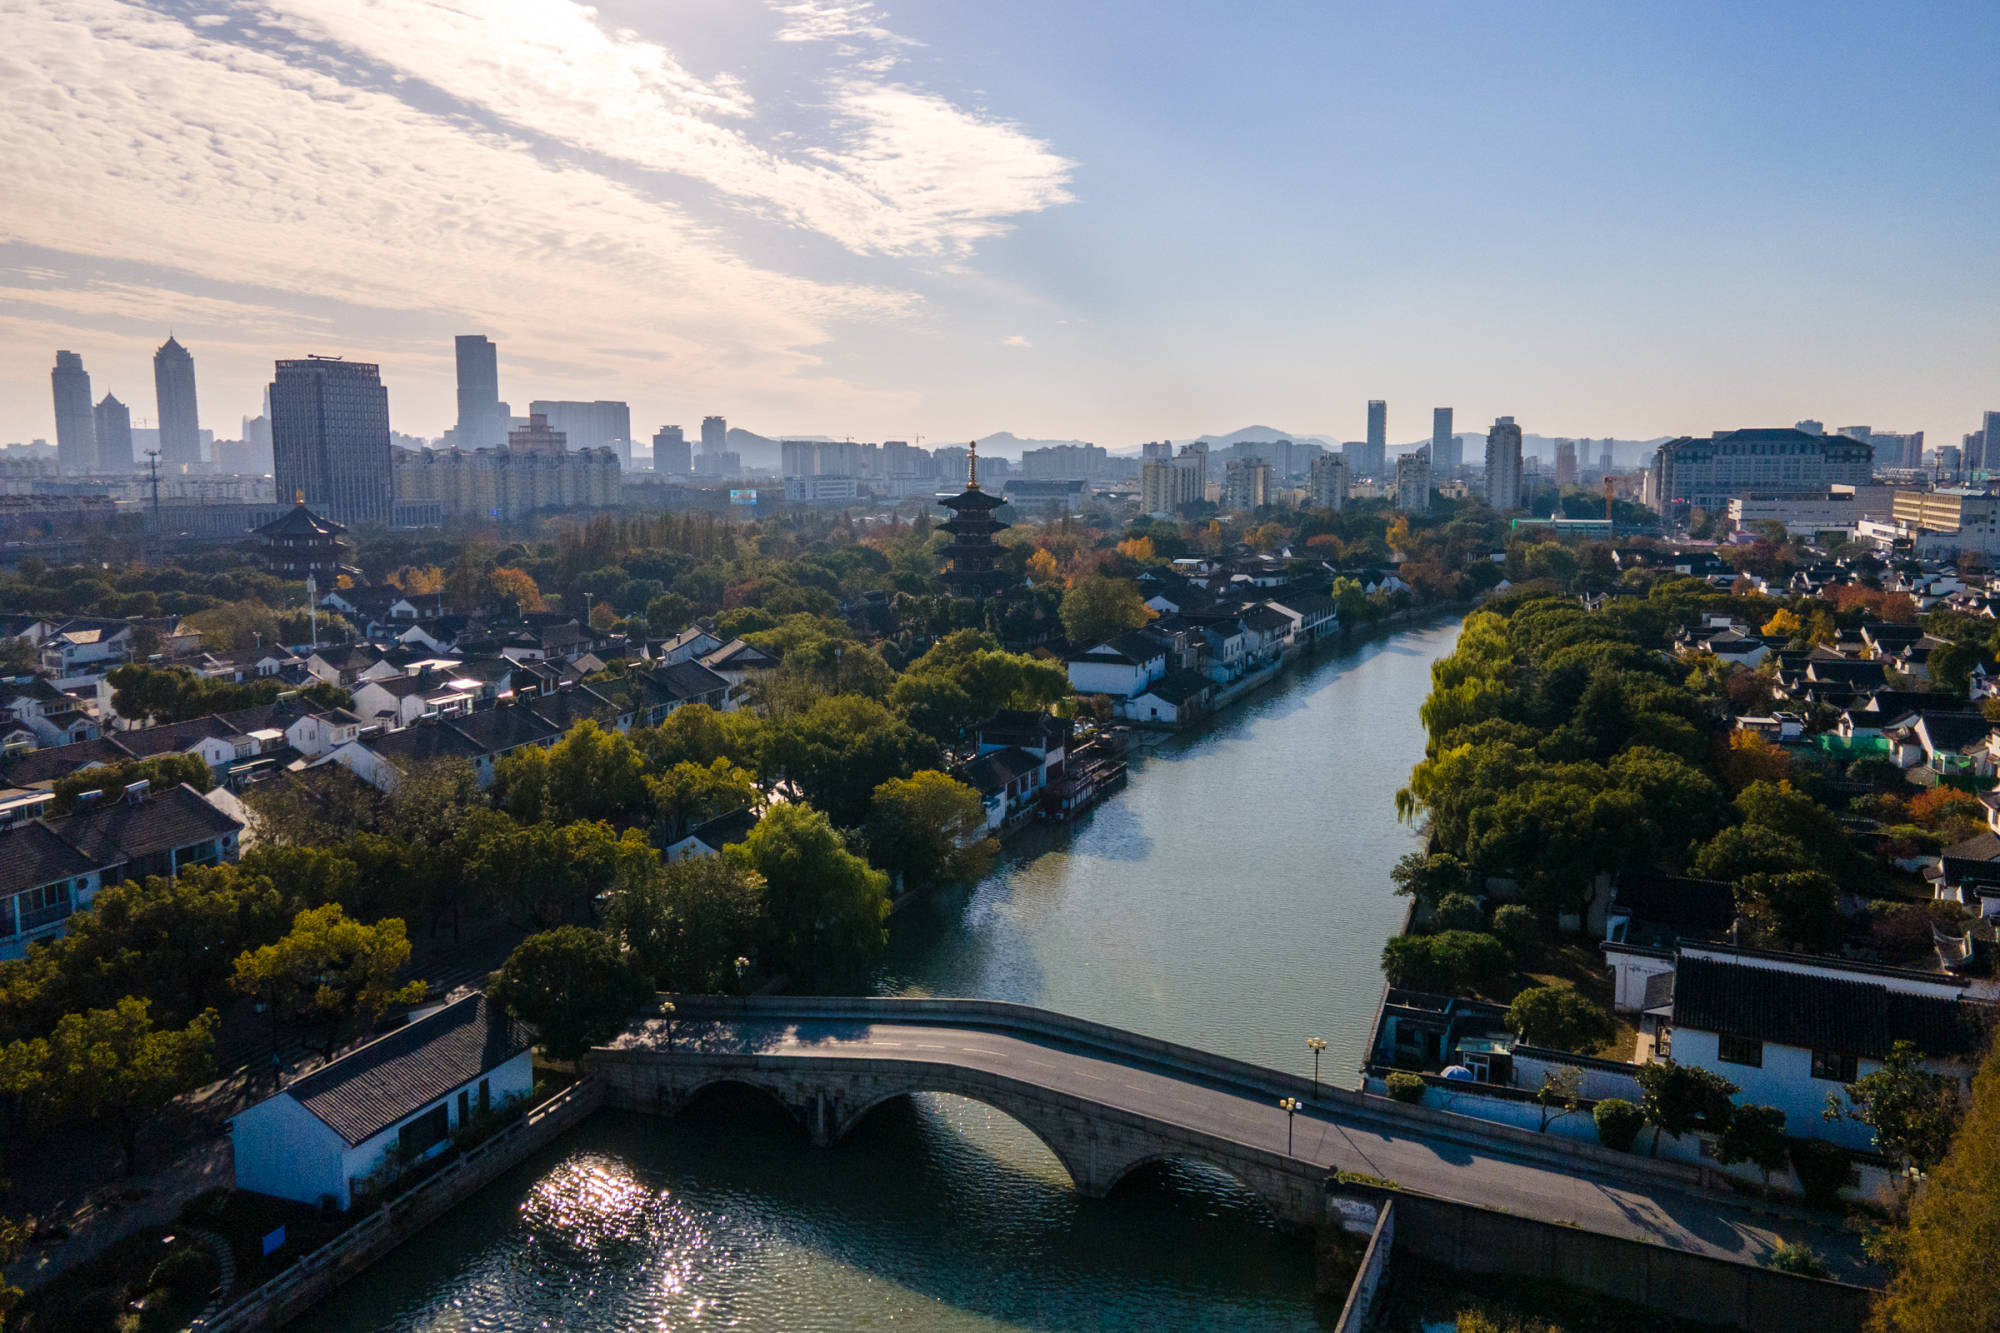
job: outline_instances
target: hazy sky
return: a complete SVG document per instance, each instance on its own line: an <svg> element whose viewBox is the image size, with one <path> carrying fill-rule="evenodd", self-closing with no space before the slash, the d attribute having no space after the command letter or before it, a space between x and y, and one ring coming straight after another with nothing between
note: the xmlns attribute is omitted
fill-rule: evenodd
<svg viewBox="0 0 2000 1333"><path fill-rule="evenodd" d="M1454 404L1462 429L1511 413L1532 433L1645 436L1817 418L1956 440L2000 400L2000 3L1746 1L1091 3L1087 0L605 0L594 8L544 0L0 0L0 440L54 437L48 370L62 346L148 421L155 413L149 355L171 327L197 358L203 424L233 437L279 357L321 352L382 362L396 428L434 436L455 419L451 335L485 331L500 344L502 397L627 398L637 433L719 412L753 430L944 441L1002 429L1128 448L1144 439L1261 424L1357 437L1368 397L1388 398L1392 441L1425 435L1433 403Z"/></svg>

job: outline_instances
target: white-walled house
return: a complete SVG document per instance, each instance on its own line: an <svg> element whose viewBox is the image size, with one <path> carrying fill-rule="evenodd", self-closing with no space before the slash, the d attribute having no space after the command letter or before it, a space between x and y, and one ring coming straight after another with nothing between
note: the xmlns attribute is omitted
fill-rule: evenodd
<svg viewBox="0 0 2000 1333"><path fill-rule="evenodd" d="M1932 1072L1964 1080L1977 1053L1983 1006L1967 999L1967 982L1950 976L1852 964L1833 959L1713 946L1680 949L1672 974L1670 1022L1661 1056L1714 1072L1739 1087L1738 1103L1774 1106L1785 1113L1788 1134L1824 1138L1856 1151L1872 1148L1872 1129L1850 1120L1825 1121L1827 1098L1879 1067L1896 1040L1913 1041Z"/></svg>
<svg viewBox="0 0 2000 1333"><path fill-rule="evenodd" d="M238 1115L231 1122L237 1188L311 1204L329 1200L343 1210L352 1205L356 1186L365 1183L396 1147L412 1162L443 1152L453 1132L482 1111L532 1091L531 1033L480 993L453 1002L326 1065Z"/></svg>
<svg viewBox="0 0 2000 1333"><path fill-rule="evenodd" d="M1148 684L1164 675L1168 668L1169 645L1158 637L1143 630L1131 630L1071 653L1066 664L1071 687L1078 693L1106 695L1118 699L1132 699Z"/></svg>

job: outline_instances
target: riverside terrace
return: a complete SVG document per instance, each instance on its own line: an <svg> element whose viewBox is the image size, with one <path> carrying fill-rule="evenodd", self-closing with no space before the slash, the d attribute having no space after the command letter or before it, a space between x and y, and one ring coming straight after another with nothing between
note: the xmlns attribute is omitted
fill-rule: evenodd
<svg viewBox="0 0 2000 1333"><path fill-rule="evenodd" d="M933 1091L972 1098L1016 1118L1046 1144L1084 1195L1103 1195L1139 1166L1168 1157L1201 1161L1235 1176L1288 1222L1312 1226L1322 1221L1330 1179L1336 1171L1393 1182L1402 1190L1745 1266L1759 1264L1784 1240L1810 1242L1849 1280L1869 1276L1854 1239L1799 1218L1749 1211L1728 1193L1703 1188L1699 1171L1402 1104L1034 1008L991 1001L935 999L677 996L585 1060L605 1080L608 1106L673 1115L710 1087L737 1083L769 1093L816 1143L835 1144L877 1106L897 1096ZM1299 1099L1295 1117L1280 1107L1280 1098Z"/></svg>

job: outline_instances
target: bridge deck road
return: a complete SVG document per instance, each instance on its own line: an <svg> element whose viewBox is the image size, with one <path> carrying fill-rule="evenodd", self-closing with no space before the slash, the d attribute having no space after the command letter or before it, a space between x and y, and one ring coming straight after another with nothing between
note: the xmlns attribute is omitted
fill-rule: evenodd
<svg viewBox="0 0 2000 1333"><path fill-rule="evenodd" d="M1782 1239L1810 1243L1843 1280L1868 1282L1874 1275L1854 1235L1736 1205L1730 1198L1632 1177L1591 1176L1589 1166L1560 1156L1561 1139L1550 1139L1551 1152L1537 1156L1481 1140L1473 1121L1464 1139L1334 1103L1309 1103L1292 1126L1291 1154L1321 1167L1377 1176L1422 1193L1747 1263L1760 1263ZM754 1017L708 1020L690 1017L672 1022L676 1049L831 1059L880 1057L983 1070L1279 1153L1287 1151L1287 1118L1275 1094L1183 1066L1090 1044L974 1025L825 1018L787 1021ZM654 1019L625 1034L616 1046L652 1046L665 1043L665 1026Z"/></svg>

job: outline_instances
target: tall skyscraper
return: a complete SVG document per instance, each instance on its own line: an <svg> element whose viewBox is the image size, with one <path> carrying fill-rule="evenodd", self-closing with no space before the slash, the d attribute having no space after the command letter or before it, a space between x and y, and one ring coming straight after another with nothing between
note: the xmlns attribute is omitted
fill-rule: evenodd
<svg viewBox="0 0 2000 1333"><path fill-rule="evenodd" d="M622 468L630 470L632 445L629 406L621 401L534 400L530 405L530 414L544 416L550 428L564 433L572 450L584 448L609 448L619 455Z"/></svg>
<svg viewBox="0 0 2000 1333"><path fill-rule="evenodd" d="M455 339L458 414L456 437L458 447L465 450L496 447L506 441L509 423L498 397L496 345L483 335L458 335Z"/></svg>
<svg viewBox="0 0 2000 1333"><path fill-rule="evenodd" d="M1605 474L1611 474L1614 470L1613 440L1607 437L1603 442L1599 463L1600 471Z"/></svg>
<svg viewBox="0 0 2000 1333"><path fill-rule="evenodd" d="M1571 486L1576 485L1578 469L1577 444L1574 440L1562 439L1555 442L1555 479L1558 487Z"/></svg>
<svg viewBox="0 0 2000 1333"><path fill-rule="evenodd" d="M1462 448L1453 428L1454 409L1450 407L1436 407L1433 411L1433 429L1430 449L1434 476L1450 477L1462 467Z"/></svg>
<svg viewBox="0 0 2000 1333"><path fill-rule="evenodd" d="M711 455L718 455L725 452L727 444L727 423L724 417L718 415L703 418L701 430L701 453Z"/></svg>
<svg viewBox="0 0 2000 1333"><path fill-rule="evenodd" d="M680 425L666 425L654 434L652 441L653 450L652 467L654 472L680 476L686 476L692 469L691 449Z"/></svg>
<svg viewBox="0 0 2000 1333"><path fill-rule="evenodd" d="M128 408L113 395L107 393L94 409L93 415L100 470L106 472L128 472L133 470L135 463L130 413Z"/></svg>
<svg viewBox="0 0 2000 1333"><path fill-rule="evenodd" d="M340 523L387 522L392 508L392 460L386 387L381 384L378 365L328 358L277 361L271 397L275 482L281 502L302 491L305 502Z"/></svg>
<svg viewBox="0 0 2000 1333"><path fill-rule="evenodd" d="M191 354L171 336L155 353L154 364L161 464L169 467L202 462L202 454L196 395L195 372Z"/></svg>
<svg viewBox="0 0 2000 1333"><path fill-rule="evenodd" d="M1503 512L1519 508L1522 494L1522 431L1510 415L1497 418L1487 437L1485 460L1486 501L1495 509Z"/></svg>
<svg viewBox="0 0 2000 1333"><path fill-rule="evenodd" d="M1386 402L1382 400L1369 400L1367 407L1367 423L1366 452L1364 456L1364 474L1380 479L1386 472Z"/></svg>
<svg viewBox="0 0 2000 1333"><path fill-rule="evenodd" d="M99 463L90 381L79 354L59 349L51 377L56 425L58 473L64 475L81 475L98 471Z"/></svg>

